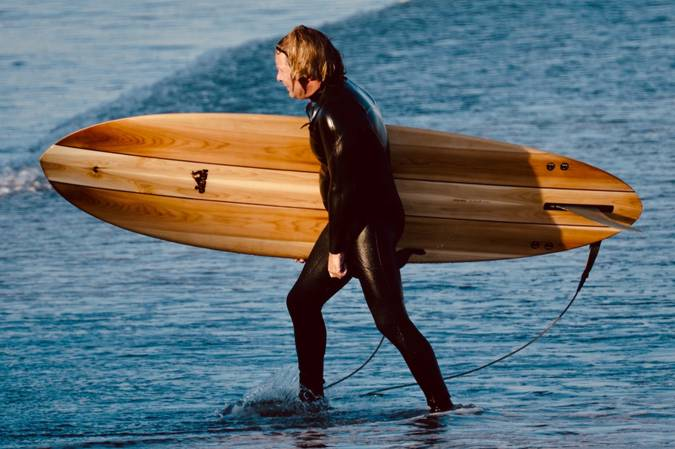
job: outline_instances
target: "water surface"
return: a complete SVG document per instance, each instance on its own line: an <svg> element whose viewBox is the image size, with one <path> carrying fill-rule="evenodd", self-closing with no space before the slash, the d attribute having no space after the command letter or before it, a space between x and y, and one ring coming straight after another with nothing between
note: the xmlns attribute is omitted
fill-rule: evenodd
<svg viewBox="0 0 675 449"><path fill-rule="evenodd" d="M187 7L175 1L118 2L116 7L55 0L47 3L9 2L0 6L0 133L0 230L0 447L203 447L208 448L379 447L672 447L671 427L675 426L673 324L675 319L672 207L674 187L675 10L670 2L381 2L376 4L354 1L339 7L323 1L315 14L281 8L274 2L239 2L226 12L220 2L206 1ZM410 381L410 376L397 352L388 343L364 371L329 392L330 408L317 413L294 409L295 350L284 298L302 267L290 261L217 252L155 240L104 224L72 207L48 187L36 164L41 150L64 134L95 122L137 114L182 111L216 111L303 114L303 103L290 101L275 80L271 49L279 36L296 23L327 23L322 28L343 52L349 76L376 97L388 122L465 133L538 147L580 159L616 174L634 187L645 203L638 234L623 233L605 242L595 268L578 302L545 339L507 362L449 383L456 402L472 406L444 416L427 416L421 392L415 387L375 397L360 396L371 389ZM501 262L407 266L402 274L409 313L434 346L444 373L449 374L487 362L530 338L563 308L584 266L586 249L559 254ZM351 283L324 308L328 327L327 382L334 380L360 364L380 340L356 283ZM241 399L248 405L224 417L218 412Z"/></svg>

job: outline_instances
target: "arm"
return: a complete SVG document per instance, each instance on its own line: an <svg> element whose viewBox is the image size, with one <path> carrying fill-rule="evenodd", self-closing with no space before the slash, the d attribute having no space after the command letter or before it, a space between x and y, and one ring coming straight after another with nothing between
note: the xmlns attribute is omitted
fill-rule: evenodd
<svg viewBox="0 0 675 449"><path fill-rule="evenodd" d="M328 270L331 277L341 278L346 275L344 252L356 237L354 229L358 228L355 221L360 220L359 213L359 206L360 202L358 188L359 170L358 161L359 149L355 132L352 123L339 123L335 117L326 117L321 134L326 157L326 163L328 172L323 179L327 184L327 202L326 207L329 214L329 247Z"/></svg>
<svg viewBox="0 0 675 449"><path fill-rule="evenodd" d="M328 197L330 186L330 176L327 169L322 163L320 171L319 178L320 191L323 204L325 209L329 211Z"/></svg>
<svg viewBox="0 0 675 449"><path fill-rule="evenodd" d="M358 164L359 149L356 136L351 125L336 122L334 118L326 120L327 124L323 137L326 154L329 181L328 190L329 238L329 248L331 253L336 254L343 253L356 237L354 233L355 221L361 219L359 215L360 194L359 189L359 174L360 168Z"/></svg>

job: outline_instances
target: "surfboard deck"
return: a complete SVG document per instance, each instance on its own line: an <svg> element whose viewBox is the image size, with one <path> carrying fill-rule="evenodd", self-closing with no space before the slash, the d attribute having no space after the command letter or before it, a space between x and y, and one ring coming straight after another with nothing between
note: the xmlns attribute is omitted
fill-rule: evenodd
<svg viewBox="0 0 675 449"><path fill-rule="evenodd" d="M305 258L328 219L320 198L318 183L318 164L309 148L307 130L302 117L215 113L190 113L141 116L105 122L75 132L50 147L40 159L43 170L56 191L74 205L100 219L132 231L175 242L221 250L276 257ZM639 198L632 188L615 176L577 160L528 147L455 134L389 125L392 167L406 214L406 228L398 246L424 249L426 254L412 257L411 262L451 262L489 260L533 256L575 248L615 235L622 228L608 225L613 221L628 227L638 219L643 209ZM581 207L597 209L610 221L592 220L593 215L573 213Z"/></svg>

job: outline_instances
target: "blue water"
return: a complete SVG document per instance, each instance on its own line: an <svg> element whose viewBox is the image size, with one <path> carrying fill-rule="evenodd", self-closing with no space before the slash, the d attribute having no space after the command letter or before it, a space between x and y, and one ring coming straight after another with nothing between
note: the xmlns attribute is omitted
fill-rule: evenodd
<svg viewBox="0 0 675 449"><path fill-rule="evenodd" d="M99 2L53 0L48 2L3 2L0 6L0 267L0 447L278 448L580 447L675 447L675 270L672 202L675 198L675 5L671 2L546 2L520 1L300 2L291 11L274 2L222 2L207 0L188 5L175 0ZM291 261L223 253L172 244L127 232L96 220L71 206L48 187L36 162L43 148L68 132L102 120L150 112L223 111L302 114L303 103L290 101L275 80L271 49L275 40L297 22L321 26L343 52L349 76L373 93L389 122L465 133L539 147L589 162L621 177L640 193L645 207L639 234L625 233L606 241L580 299L548 336L509 361L449 383L455 401L468 407L443 416L427 416L420 390L411 388L364 399L362 392L412 380L399 355L388 343L364 371L329 392L330 408L319 412L300 410L294 400L296 377L292 329L283 300L302 267ZM584 249L523 260L462 264L411 265L402 270L409 313L434 346L445 375L477 366L527 340L557 315L574 289L587 253ZM328 327L327 382L360 365L380 339L356 284L352 283L324 308ZM240 400L243 405L224 417L218 412Z"/></svg>

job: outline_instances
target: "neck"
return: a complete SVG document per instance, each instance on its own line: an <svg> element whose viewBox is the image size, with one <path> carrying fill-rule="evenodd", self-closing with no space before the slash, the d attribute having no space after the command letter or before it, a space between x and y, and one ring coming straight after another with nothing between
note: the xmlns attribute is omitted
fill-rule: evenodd
<svg viewBox="0 0 675 449"><path fill-rule="evenodd" d="M314 80L310 80L307 84L307 86L305 90L306 96L305 98L310 98L318 92L319 92L322 87L322 82L320 81Z"/></svg>
<svg viewBox="0 0 675 449"><path fill-rule="evenodd" d="M318 102L324 94L328 91L333 91L340 86L346 81L346 77L342 77L340 78L327 81L321 82L319 88L317 89L308 97L311 101Z"/></svg>
<svg viewBox="0 0 675 449"><path fill-rule="evenodd" d="M308 99L314 102L318 102L321 97L325 91L327 86L323 85L321 87L314 92L308 97Z"/></svg>

